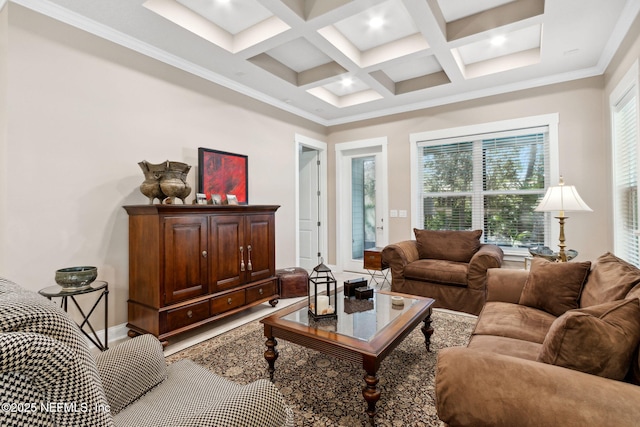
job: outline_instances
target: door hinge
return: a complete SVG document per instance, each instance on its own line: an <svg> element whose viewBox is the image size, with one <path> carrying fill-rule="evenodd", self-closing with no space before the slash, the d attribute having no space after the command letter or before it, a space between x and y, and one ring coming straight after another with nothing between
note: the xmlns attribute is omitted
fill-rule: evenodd
<svg viewBox="0 0 640 427"><path fill-rule="evenodd" d="M320 160L317 160L317 164L318 166L322 163L321 162Z"/></svg>
<svg viewBox="0 0 640 427"><path fill-rule="evenodd" d="M318 228L319 227L321 226L321 222L319 220L317 223Z"/></svg>
<svg viewBox="0 0 640 427"><path fill-rule="evenodd" d="M319 195L320 197L321 193L318 189L317 194L318 197Z"/></svg>
<svg viewBox="0 0 640 427"><path fill-rule="evenodd" d="M321 257L321 253L319 251L317 254L317 257Z"/></svg>

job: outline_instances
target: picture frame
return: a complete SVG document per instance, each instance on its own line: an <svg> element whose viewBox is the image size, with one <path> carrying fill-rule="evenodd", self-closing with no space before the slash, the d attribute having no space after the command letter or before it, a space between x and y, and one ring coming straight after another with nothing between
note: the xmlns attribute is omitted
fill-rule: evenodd
<svg viewBox="0 0 640 427"><path fill-rule="evenodd" d="M198 159L199 173L198 192L206 194L209 199L215 194L235 195L238 205L247 205L249 201L248 198L248 155L243 155L200 147L198 150Z"/></svg>
<svg viewBox="0 0 640 427"><path fill-rule="evenodd" d="M227 194L226 197L228 206L229 205L237 205L239 204L238 200L236 196L232 194Z"/></svg>
<svg viewBox="0 0 640 427"><path fill-rule="evenodd" d="M196 204L202 205L203 204L207 204L206 195L207 194L201 193L196 193Z"/></svg>
<svg viewBox="0 0 640 427"><path fill-rule="evenodd" d="M220 194L211 194L210 199L211 204L216 205L221 205L222 203L222 199Z"/></svg>

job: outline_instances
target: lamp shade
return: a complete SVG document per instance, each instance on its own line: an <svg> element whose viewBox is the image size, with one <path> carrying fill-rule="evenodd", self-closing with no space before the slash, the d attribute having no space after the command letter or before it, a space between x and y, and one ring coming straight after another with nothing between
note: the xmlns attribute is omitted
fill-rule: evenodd
<svg viewBox="0 0 640 427"><path fill-rule="evenodd" d="M535 210L540 212L559 211L561 216L564 215L564 211L593 211L582 199L573 185L565 186L561 177L559 186L549 187L544 197Z"/></svg>

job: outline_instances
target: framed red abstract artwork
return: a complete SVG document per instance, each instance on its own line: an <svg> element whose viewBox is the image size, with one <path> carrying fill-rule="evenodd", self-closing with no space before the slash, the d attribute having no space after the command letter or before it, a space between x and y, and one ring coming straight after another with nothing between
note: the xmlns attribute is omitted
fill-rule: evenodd
<svg viewBox="0 0 640 427"><path fill-rule="evenodd" d="M209 201L212 194L220 194L224 203L227 194L235 195L239 204L245 205L248 204L248 156L203 148L198 148L199 170L199 193L204 193Z"/></svg>

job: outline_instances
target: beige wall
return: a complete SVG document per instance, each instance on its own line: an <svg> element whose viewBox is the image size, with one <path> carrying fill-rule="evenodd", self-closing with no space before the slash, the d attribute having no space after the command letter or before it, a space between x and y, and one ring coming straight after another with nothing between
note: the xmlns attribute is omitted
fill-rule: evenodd
<svg viewBox="0 0 640 427"><path fill-rule="evenodd" d="M193 165L188 177L192 188L196 188L198 146L249 155L249 197L252 204L282 204L276 216L277 267L295 265L294 180L295 132L317 139L325 139L323 127L261 103L89 34L40 15L11 3L9 7L8 94L9 112L6 174L10 179L7 191L2 193L2 206L8 206L6 235L1 242L7 254L2 257L0 274L36 291L53 282L54 271L58 268L77 265L97 265L100 279L110 282L110 325L123 324L127 319L128 277L128 218L122 205L148 203L138 189L144 178L137 163L144 160L155 163L170 159ZM7 26L0 21L0 31Z"/></svg>
<svg viewBox="0 0 640 427"><path fill-rule="evenodd" d="M408 210L409 218L389 218L389 240L393 242L411 238L410 150L409 135L414 133L552 113L559 113L559 153L560 171L567 183L576 185L586 203L593 209L594 213L575 213L567 220L566 235L568 247L579 251L581 260L594 259L612 246L609 223L609 182L607 170L608 158L608 145L603 126L603 77L596 77L571 82L495 96L361 122L329 128L329 140L330 166L335 158L334 145L338 143L384 136L388 137L389 209ZM335 215L330 222L330 248L335 248ZM335 191L335 180L329 183L331 200ZM334 212L336 208L329 206L329 212ZM329 173L330 178L336 174Z"/></svg>

